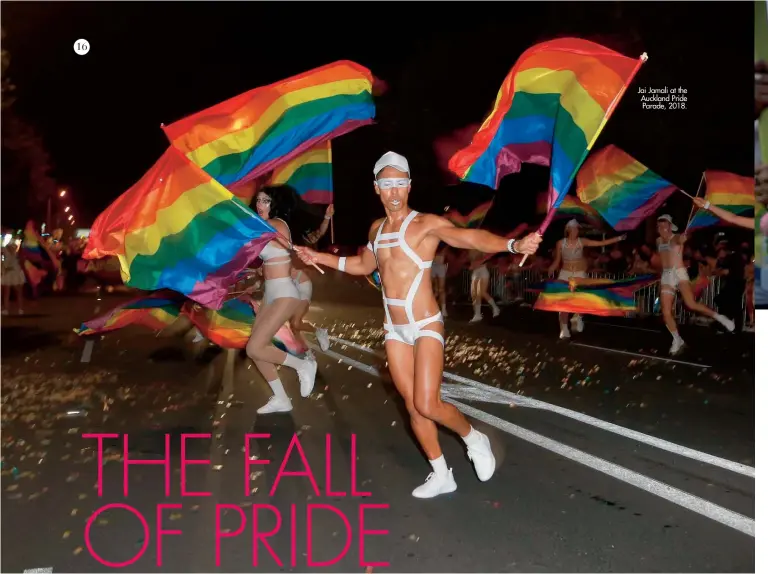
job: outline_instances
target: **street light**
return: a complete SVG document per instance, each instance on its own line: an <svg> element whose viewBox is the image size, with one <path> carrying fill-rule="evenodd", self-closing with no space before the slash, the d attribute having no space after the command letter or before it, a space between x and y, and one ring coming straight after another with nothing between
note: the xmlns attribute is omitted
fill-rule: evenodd
<svg viewBox="0 0 768 574"><path fill-rule="evenodd" d="M66 193L66 190L61 190L59 194L60 197L65 197Z"/></svg>
<svg viewBox="0 0 768 574"><path fill-rule="evenodd" d="M67 207L65 207L64 211L65 213L69 212L70 208L68 205Z"/></svg>

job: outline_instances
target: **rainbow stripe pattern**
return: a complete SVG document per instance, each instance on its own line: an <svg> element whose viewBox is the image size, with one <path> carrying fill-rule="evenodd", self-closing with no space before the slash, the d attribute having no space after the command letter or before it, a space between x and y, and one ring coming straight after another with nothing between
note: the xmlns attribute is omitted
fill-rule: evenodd
<svg viewBox="0 0 768 574"><path fill-rule="evenodd" d="M577 194L580 200L594 208L616 231L626 231L634 229L644 220L655 212L677 188L628 154L615 146L609 145L593 155L585 162L577 176Z"/></svg>
<svg viewBox="0 0 768 574"><path fill-rule="evenodd" d="M457 210L452 210L446 213L444 217L446 218L458 227L469 228L479 227L489 211L494 201L490 200L476 207L467 215L463 215Z"/></svg>
<svg viewBox="0 0 768 574"><path fill-rule="evenodd" d="M134 299L122 305L117 306L104 315L83 323L80 329L75 329L76 333L81 336L95 335L123 328L132 325L140 325L154 331L159 331L173 324L180 316L183 299L174 294L158 292L154 294Z"/></svg>
<svg viewBox="0 0 768 574"><path fill-rule="evenodd" d="M184 306L183 311L206 338L220 347L230 349L241 349L245 348L251 333L258 309L258 304L246 298L228 299L219 310L208 309L188 301ZM284 323L272 339L272 343L283 351L299 357L303 356L308 349L302 340L294 335L288 324Z"/></svg>
<svg viewBox="0 0 768 574"><path fill-rule="evenodd" d="M331 142L327 141L319 144L274 171L269 181L269 185L286 185L292 187L307 203L326 204L333 204L333 183Z"/></svg>
<svg viewBox="0 0 768 574"><path fill-rule="evenodd" d="M590 206L580 201L576 196L570 195L566 195L560 205L556 210L553 220L568 220L575 219L582 224L597 229L601 229L605 227L604 223L598 212ZM547 193L540 193L537 199L537 212L541 214L547 213L549 209L549 197Z"/></svg>
<svg viewBox="0 0 768 574"><path fill-rule="evenodd" d="M226 187L270 172L321 143L373 122L375 111L372 93L373 77L369 70L351 61L339 61L248 92L192 115L163 128L172 145L209 175Z"/></svg>
<svg viewBox="0 0 768 574"><path fill-rule="evenodd" d="M537 44L524 52L503 82L492 111L472 140L470 145L453 156L449 163L449 169L463 180L481 184L497 189L501 178L510 173L520 172L522 162L550 166L550 187L556 200L552 207L558 207L587 153L642 61L631 59L595 43L575 38L563 38Z"/></svg>
<svg viewBox="0 0 768 574"><path fill-rule="evenodd" d="M219 309L230 285L236 283L238 274L257 257L263 247L276 236L276 231L209 175L190 162L175 149L170 148L141 180L109 206L94 222L83 257L90 260L115 255L120 261L122 279L126 285L149 291L170 288L206 306Z"/></svg>
<svg viewBox="0 0 768 574"><path fill-rule="evenodd" d="M539 289L540 293L534 306L535 310L584 314L602 316L622 316L630 312L636 311L634 299L634 293L638 290L657 281L659 276L651 275L645 275L637 277L619 280L597 279L580 279L577 283L555 280L545 281Z"/></svg>
<svg viewBox="0 0 768 574"><path fill-rule="evenodd" d="M755 213L755 181L753 177L746 177L722 171L706 170L705 174L706 190L705 197L711 204L740 216L748 216ZM728 225L708 210L699 210L692 219L688 229L693 230L715 225Z"/></svg>

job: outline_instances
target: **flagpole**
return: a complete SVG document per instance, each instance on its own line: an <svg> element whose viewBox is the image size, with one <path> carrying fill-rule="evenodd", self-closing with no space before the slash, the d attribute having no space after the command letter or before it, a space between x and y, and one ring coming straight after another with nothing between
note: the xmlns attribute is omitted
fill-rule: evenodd
<svg viewBox="0 0 768 574"><path fill-rule="evenodd" d="M332 215L330 219L331 244L335 246L334 231L334 216Z"/></svg>
<svg viewBox="0 0 768 574"><path fill-rule="evenodd" d="M644 52L639 58L635 67L630 74L627 80L609 106L601 123L579 161L576 165L567 184L563 189L563 193L567 193L577 173L597 139L607 123L619 102L642 65L648 60L648 55ZM555 209L553 205L550 209L545 219L537 231L541 237L554 217ZM525 255L518 266L522 267L527 259L527 255Z"/></svg>
<svg viewBox="0 0 768 574"><path fill-rule="evenodd" d="M695 203L691 206L691 210L686 227L684 231L688 229L692 220L696 207ZM698 197L703 184L705 181L705 172L703 172L698 188L697 187L696 197Z"/></svg>

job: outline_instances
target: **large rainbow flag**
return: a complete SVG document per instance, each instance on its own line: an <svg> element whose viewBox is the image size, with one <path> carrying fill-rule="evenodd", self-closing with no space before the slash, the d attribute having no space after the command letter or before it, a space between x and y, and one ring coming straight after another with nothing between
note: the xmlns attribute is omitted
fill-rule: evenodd
<svg viewBox="0 0 768 574"><path fill-rule="evenodd" d="M739 216L748 216L755 213L755 181L753 177L746 177L722 171L706 170L705 175L706 189L705 198L713 205ZM692 230L714 225L728 225L708 210L699 210L692 219L688 228Z"/></svg>
<svg viewBox="0 0 768 574"><path fill-rule="evenodd" d="M571 195L566 195L560 205L556 210L553 220L566 220L575 219L580 223L596 229L601 229L605 227L603 220L595 209L579 200L578 197ZM537 201L537 213L542 214L546 214L549 210L549 197L548 193L544 192L539 194Z"/></svg>
<svg viewBox="0 0 768 574"><path fill-rule="evenodd" d="M492 206L493 200L489 200L476 207L467 215L462 215L458 210L454 209L447 212L444 217L458 227L469 228L479 227Z"/></svg>
<svg viewBox="0 0 768 574"><path fill-rule="evenodd" d="M105 314L84 323L75 332L82 336L99 334L123 328L132 325L139 325L155 331L159 331L173 324L181 314L181 309L184 299L176 294L167 292L159 292L150 295L137 298L116 307Z"/></svg>
<svg viewBox="0 0 768 574"><path fill-rule="evenodd" d="M277 232L213 178L171 147L141 180L109 206L94 222L83 257L90 260L115 255L120 261L122 279L126 285L149 291L170 288L206 306L219 309L227 293L228 287L236 282L238 274L254 259Z"/></svg>
<svg viewBox="0 0 768 574"><path fill-rule="evenodd" d="M221 184L228 187L272 171L319 144L373 122L375 111L372 93L373 76L369 70L353 62L339 61L245 93L181 120L163 128L172 145Z"/></svg>
<svg viewBox="0 0 768 574"><path fill-rule="evenodd" d="M189 301L183 306L183 311L200 331L204 337L222 348L243 349L248 342L259 305L247 298L238 298L226 301L220 310L207 309ZM303 341L294 335L289 325L285 323L272 339L272 343L283 351L299 357L303 356L308 349Z"/></svg>
<svg viewBox="0 0 768 574"><path fill-rule="evenodd" d="M497 189L500 181L505 175L520 171L522 162L550 166L550 193L553 198L551 214L559 206L586 155L644 59L634 60L595 43L575 38L563 38L537 44L523 53L502 84L493 109L467 148L456 153L450 160L449 168L463 180L481 184Z"/></svg>
<svg viewBox="0 0 768 574"><path fill-rule="evenodd" d="M622 316L630 312L636 311L634 299L634 293L638 290L657 281L659 276L653 275L645 275L621 280L597 279L580 280L575 285L566 281L552 280L545 281L538 289L531 289L540 293L534 306L535 310L584 314L603 316Z"/></svg>
<svg viewBox="0 0 768 574"><path fill-rule="evenodd" d="M609 145L591 156L583 165L577 176L577 194L580 200L594 208L616 231L626 231L635 229L640 223L655 212L677 188L625 152L613 145Z"/></svg>
<svg viewBox="0 0 768 574"><path fill-rule="evenodd" d="M333 204L333 184L331 142L327 141L319 144L275 170L269 180L268 185L286 185L292 187L307 203L324 204Z"/></svg>

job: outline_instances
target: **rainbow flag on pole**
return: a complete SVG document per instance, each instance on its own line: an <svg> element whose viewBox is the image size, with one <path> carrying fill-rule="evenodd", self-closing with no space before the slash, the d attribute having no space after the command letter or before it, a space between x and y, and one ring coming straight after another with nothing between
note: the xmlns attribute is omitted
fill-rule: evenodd
<svg viewBox="0 0 768 574"><path fill-rule="evenodd" d="M497 189L500 181L505 175L520 171L522 162L550 166L550 188L553 199L552 208L559 207L579 167L644 59L631 59L595 43L575 38L563 38L537 44L523 53L502 84L493 109L467 148L456 153L449 162L449 169L463 180L481 184Z"/></svg>
<svg viewBox="0 0 768 574"><path fill-rule="evenodd" d="M122 278L126 285L148 291L169 288L213 309L220 307L230 286L236 282L238 274L257 257L263 247L276 236L276 231L209 175L171 147L138 183L124 193L99 216L93 225L83 257L91 260L113 255L119 259Z"/></svg>
<svg viewBox="0 0 768 574"><path fill-rule="evenodd" d="M373 122L375 111L372 93L373 76L368 69L349 61L339 61L245 93L162 128L174 147L226 188L272 171L321 143Z"/></svg>
<svg viewBox="0 0 768 574"><path fill-rule="evenodd" d="M173 324L180 316L183 299L176 294L160 292L135 299L114 308L105 314L84 323L75 332L81 336L93 335L116 330L132 325L140 325L155 331L159 331Z"/></svg>
<svg viewBox="0 0 768 574"><path fill-rule="evenodd" d="M705 197L711 204L740 216L748 216L754 213L755 207L755 181L753 177L746 177L722 171L706 170L705 174L706 190ZM707 210L699 210L692 219L688 229L691 230L719 224L725 225L726 223Z"/></svg>
<svg viewBox="0 0 768 574"><path fill-rule="evenodd" d="M617 231L625 231L634 229L644 220L655 212L678 187L672 184L614 145L609 145L591 156L583 165L577 176L577 194L580 200L594 209Z"/></svg>
<svg viewBox="0 0 768 574"><path fill-rule="evenodd" d="M267 184L272 185L286 185L292 187L307 203L324 204L333 204L333 184L331 142L326 141L319 144L275 170Z"/></svg>
<svg viewBox="0 0 768 574"><path fill-rule="evenodd" d="M543 283L540 289L531 289L540 293L534 306L535 310L584 314L603 316L622 316L637 309L634 300L634 293L638 290L657 281L659 276L653 275L645 275L637 277L619 280L597 279L584 279L573 285L566 281L548 280Z"/></svg>
<svg viewBox="0 0 768 574"><path fill-rule="evenodd" d="M443 216L446 218L458 227L469 228L479 227L492 206L493 200L490 200L476 207L467 215L462 215L458 210L454 209L448 212Z"/></svg>

